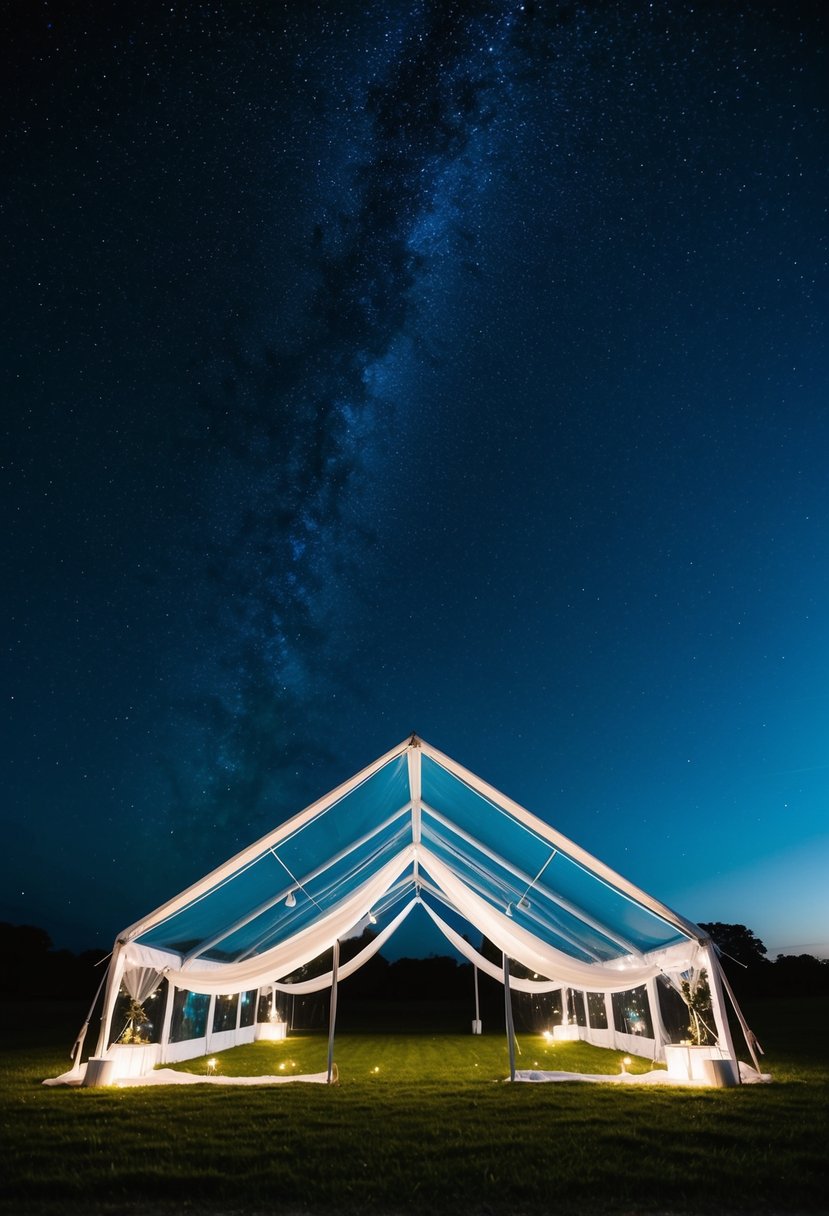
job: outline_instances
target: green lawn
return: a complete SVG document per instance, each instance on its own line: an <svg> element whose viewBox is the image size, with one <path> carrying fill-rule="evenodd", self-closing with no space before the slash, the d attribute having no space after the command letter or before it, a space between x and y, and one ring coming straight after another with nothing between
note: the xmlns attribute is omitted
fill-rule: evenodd
<svg viewBox="0 0 829 1216"><path fill-rule="evenodd" d="M337 1034L335 1052L340 1086L433 1086L438 1090L447 1085L481 1085L504 1081L510 1071L505 1037L497 1032L477 1037L455 1034ZM256 1043L214 1056L217 1072L230 1076L300 1075L327 1071L327 1036L299 1031L282 1043ZM624 1053L601 1050L582 1043L549 1043L539 1036L520 1035L515 1067L593 1073L619 1073ZM176 1065L177 1070L198 1074L208 1073L206 1057ZM628 1056L630 1073L650 1071L653 1063Z"/></svg>
<svg viewBox="0 0 829 1216"><path fill-rule="evenodd" d="M501 1033L482 1035L345 1033L336 1040L340 1085L258 1087L186 1086L123 1090L46 1090L39 1081L66 1068L65 1050L76 1027L37 1026L30 1017L4 1035L0 1123L4 1149L0 1212L37 1214L74 1213L312 1213L331 1212L468 1214L573 1212L788 1213L829 1211L827 1166L829 1069L825 1039L828 1003L815 1001L752 1010L752 1021L766 1048L774 1084L728 1090L633 1090L607 1086L506 1084L506 1047ZM251 1046L217 1057L224 1072L322 1071L327 1057L325 1035L305 1033L282 1044ZM620 1057L578 1044L547 1045L539 1038L524 1035L519 1066L616 1071ZM184 1066L199 1072L203 1060Z"/></svg>

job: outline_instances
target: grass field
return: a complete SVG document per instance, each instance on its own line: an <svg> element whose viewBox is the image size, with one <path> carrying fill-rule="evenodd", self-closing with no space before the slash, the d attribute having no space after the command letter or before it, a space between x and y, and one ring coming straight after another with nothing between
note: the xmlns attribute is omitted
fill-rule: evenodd
<svg viewBox="0 0 829 1216"><path fill-rule="evenodd" d="M123 1090L44 1089L41 1079L66 1069L65 1051L77 1026L71 1018L61 1025L61 1010L7 1008L4 1012L0 1114L3 1148L0 1211L14 1214L123 1213L161 1216L170 1213L413 1213L495 1216L501 1213L829 1213L829 1056L826 1045L828 1002L775 1003L751 1011L775 1083L729 1090L646 1090L572 1084L539 1086L504 1084L507 1066L504 1036L446 1034L438 1017L416 1034L346 1032L338 1037L336 1054L341 1080L337 1086L218 1087L194 1086ZM306 1032L281 1045L256 1045L219 1056L219 1068L228 1073L324 1070L326 1037ZM579 1044L547 1045L538 1037L522 1036L519 1065L616 1072L619 1056ZM203 1060L185 1066L203 1071Z"/></svg>

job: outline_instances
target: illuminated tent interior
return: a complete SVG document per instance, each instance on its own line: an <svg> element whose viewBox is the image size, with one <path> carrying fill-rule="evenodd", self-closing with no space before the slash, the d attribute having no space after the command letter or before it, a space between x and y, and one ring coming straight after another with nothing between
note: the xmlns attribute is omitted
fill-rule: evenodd
<svg viewBox="0 0 829 1216"><path fill-rule="evenodd" d="M75 1045L73 1079L112 1058L121 1029L114 1016L120 993L141 1005L153 991L166 993L157 1043L138 1071L191 1058L263 1037L260 1019L277 992L301 994L332 988L328 1080L332 1078L332 1051L337 985L378 951L416 906L422 908L455 948L479 969L504 983L511 1075L515 1075L510 992L564 992L563 1008L573 1008L577 995L581 1016L555 1029L557 1034L664 1060L671 1049L660 1012L657 983L676 989L706 972L711 993L712 1057L737 1061L724 1004L728 992L756 1066L753 1040L725 980L712 945L704 931L623 878L562 834L414 735L117 936L105 981L101 1029L93 1062L81 1065L84 1029ZM613 999L619 993L635 993L648 1014L641 1027L620 1024ZM339 967L339 944L375 922L383 928L355 958ZM504 957L500 967L474 948L451 924L461 920L488 938ZM331 949L333 970L312 979L296 980L296 972ZM222 1002L233 1011L230 1019L217 1020ZM510 962L520 964L521 977L510 974Z"/></svg>

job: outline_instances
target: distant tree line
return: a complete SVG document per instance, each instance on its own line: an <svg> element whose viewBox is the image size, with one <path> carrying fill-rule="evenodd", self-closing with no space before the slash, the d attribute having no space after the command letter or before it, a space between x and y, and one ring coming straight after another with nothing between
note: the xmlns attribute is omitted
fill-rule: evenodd
<svg viewBox="0 0 829 1216"><path fill-rule="evenodd" d="M105 959L97 949L77 953L55 948L47 932L35 926L0 923L0 998L91 1000L101 980ZM809 955L779 955L772 962L763 943L747 926L715 922L701 925L717 945L723 967L738 997L803 996L829 995L829 962ZM417 1002L422 1000L471 1003L474 987L472 966L445 956L388 960L378 953L366 965L343 983L348 996L361 1001ZM489 1013L503 1000L499 985L481 975L480 994L482 1007ZM291 978L298 979L330 971L332 959L330 951ZM341 944L341 963L351 958L372 939L369 932ZM500 964L500 953L485 941L484 953Z"/></svg>
<svg viewBox="0 0 829 1216"><path fill-rule="evenodd" d="M90 950L77 953L64 949L55 949L48 933L40 928L28 925L16 925L0 922L0 999L26 999L91 1000L98 986L105 966L104 957L100 950Z"/></svg>
<svg viewBox="0 0 829 1216"><path fill-rule="evenodd" d="M772 961L763 942L746 925L715 922L700 925L711 937L717 948L721 964L737 997L765 997L829 995L829 960L817 958L809 954L791 955L780 954Z"/></svg>

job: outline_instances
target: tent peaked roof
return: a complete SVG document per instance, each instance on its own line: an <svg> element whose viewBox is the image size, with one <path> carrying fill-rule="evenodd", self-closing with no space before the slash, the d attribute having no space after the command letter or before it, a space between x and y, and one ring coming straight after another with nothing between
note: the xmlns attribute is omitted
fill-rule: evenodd
<svg viewBox="0 0 829 1216"><path fill-rule="evenodd" d="M223 972L229 987L281 979L342 937L414 899L439 921L447 908L487 935L507 953L549 979L607 987L667 969L675 971L690 965L704 932L415 734L121 934L121 945L164 961L194 983Z"/></svg>

